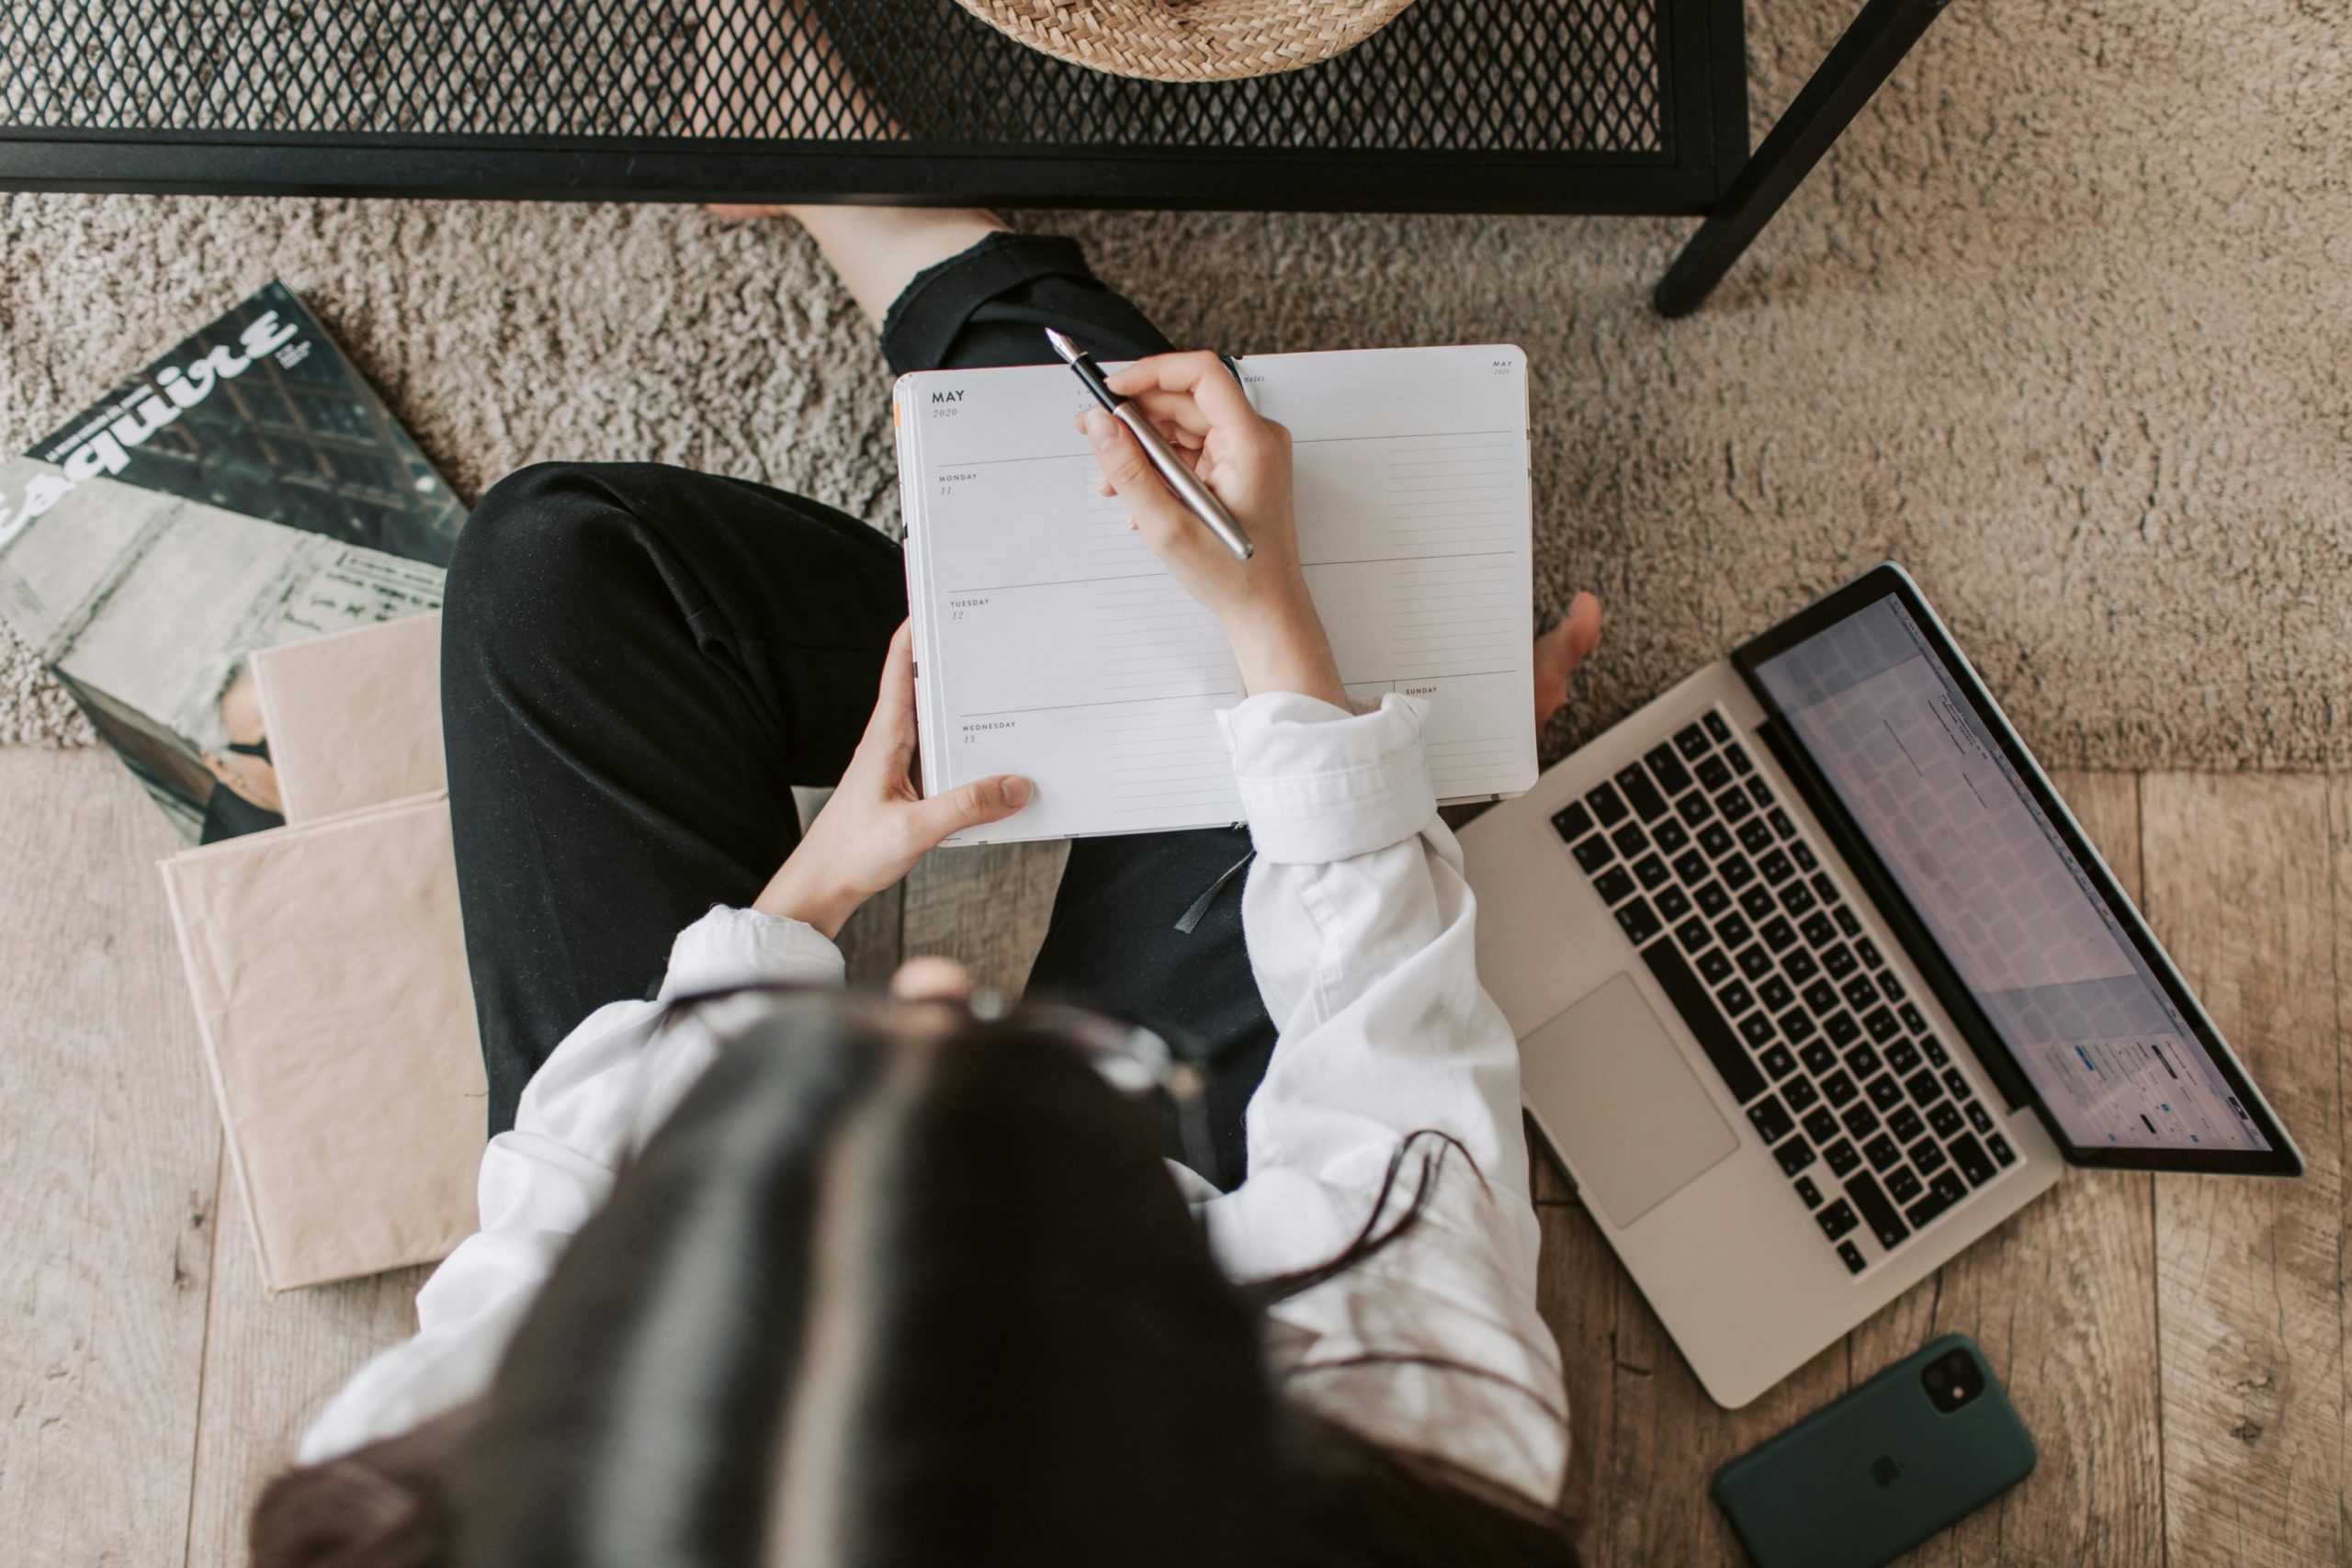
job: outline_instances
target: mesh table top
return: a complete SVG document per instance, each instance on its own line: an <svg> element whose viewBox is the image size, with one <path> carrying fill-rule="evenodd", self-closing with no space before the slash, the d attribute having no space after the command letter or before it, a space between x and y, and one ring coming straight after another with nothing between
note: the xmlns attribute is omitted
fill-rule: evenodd
<svg viewBox="0 0 2352 1568"><path fill-rule="evenodd" d="M713 195L751 178L752 154L771 184L780 168L839 188L842 155L854 155L866 195L968 196L980 187L1117 201L1116 163L1136 180L1136 194L1204 204L1174 172L1256 165L1291 182L1361 164L1350 192L1378 194L1363 172L1387 165L1418 179L1476 165L1487 186L1613 165L1624 172L1687 167L1691 120L1676 109L1678 65L1686 100L1705 96L1704 56L1724 51L1724 0L1421 0L1353 51L1296 72L1230 83L1169 85L1114 78L1027 51L946 0L817 0L818 29L784 0L13 0L0 24L11 66L0 78L0 140L107 149L95 159L138 171L138 150L169 148L182 168L197 147L242 148L249 177L256 148L337 152L380 149L592 154L653 149L684 160L652 180ZM1714 39L1676 17L1696 9L1714 18ZM1231 204L1320 206L1309 181L1294 199ZM605 165L578 164L598 189L611 195Z"/></svg>

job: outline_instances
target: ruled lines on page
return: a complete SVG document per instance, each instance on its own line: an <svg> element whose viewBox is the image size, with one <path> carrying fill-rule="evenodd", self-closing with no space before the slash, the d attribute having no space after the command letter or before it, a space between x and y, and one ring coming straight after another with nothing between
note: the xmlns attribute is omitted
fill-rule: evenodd
<svg viewBox="0 0 2352 1568"><path fill-rule="evenodd" d="M1242 362L1259 409L1293 430L1302 563L1351 700L1367 706L1393 690L1430 703L1424 736L1435 789L1442 800L1518 793L1536 776L1532 698L1532 505L1523 356L1515 349L1463 348L1295 355Z"/></svg>
<svg viewBox="0 0 2352 1568"><path fill-rule="evenodd" d="M927 785L935 790L1002 771L1035 779L1038 795L1020 816L955 842L1208 826L1239 819L1240 805L1216 714L1245 694L1220 626L1169 577L1128 524L1125 503L1097 494L1098 465L1070 420L1086 403L1076 380L1058 367L912 376L899 390L910 594L916 605ZM1393 690L1429 700L1428 750L1441 796L1476 796L1523 790L1533 778L1528 482L1523 362L1515 349L1447 349L1274 356L1242 362L1253 399L1294 429L1302 562L1352 699L1370 705Z"/></svg>

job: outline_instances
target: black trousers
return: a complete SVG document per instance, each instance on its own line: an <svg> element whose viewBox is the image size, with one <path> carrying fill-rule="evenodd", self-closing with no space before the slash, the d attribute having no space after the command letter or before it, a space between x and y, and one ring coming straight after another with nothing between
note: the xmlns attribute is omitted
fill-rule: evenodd
<svg viewBox="0 0 2352 1568"><path fill-rule="evenodd" d="M649 995L661 980L674 935L714 904L749 905L800 838L790 786L835 784L869 717L887 647L907 607L899 547L866 525L830 507L762 485L650 464L545 464L517 471L488 492L463 531L449 570L444 622L443 707L458 886L488 1077L490 1131L511 1127L523 1086L564 1036L598 1005ZM1155 1024L1204 1067L1216 1160L1202 1175L1228 1187L1243 1176L1241 1117L1274 1043L1243 948L1237 878L1187 932L1177 922L1250 847L1238 829L1076 841L1030 987ZM1096 280L1069 240L999 235L914 279L885 321L884 348L895 369L1028 364L1046 358L1040 328L1052 324L1114 358L1170 346L1133 306Z"/></svg>

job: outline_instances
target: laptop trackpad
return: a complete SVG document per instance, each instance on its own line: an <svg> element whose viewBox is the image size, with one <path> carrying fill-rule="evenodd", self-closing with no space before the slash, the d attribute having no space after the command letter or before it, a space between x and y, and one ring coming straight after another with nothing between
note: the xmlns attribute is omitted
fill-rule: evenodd
<svg viewBox="0 0 2352 1568"><path fill-rule="evenodd" d="M1630 975L1622 973L1521 1041L1524 1095L1560 1140L1585 1196L1618 1227L1628 1225L1737 1148L1740 1141L1701 1085Z"/></svg>

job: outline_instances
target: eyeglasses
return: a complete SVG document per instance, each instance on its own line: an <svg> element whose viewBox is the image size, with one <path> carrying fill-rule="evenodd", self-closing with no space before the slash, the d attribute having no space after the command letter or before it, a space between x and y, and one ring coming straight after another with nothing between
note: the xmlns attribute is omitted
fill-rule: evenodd
<svg viewBox="0 0 2352 1568"><path fill-rule="evenodd" d="M977 1023L1006 1026L1063 1044L1076 1052L1113 1090L1134 1102L1162 1097L1172 1110L1184 1165L1204 1177L1215 1168L1203 1077L1198 1068L1175 1049L1166 1036L1150 1027L1089 1008L1047 999L1012 998L990 988L977 989L967 998L902 998L793 982L760 982L674 998L668 1010L673 1015L746 995L769 995L854 1016L885 1030L920 1010L950 1008Z"/></svg>

